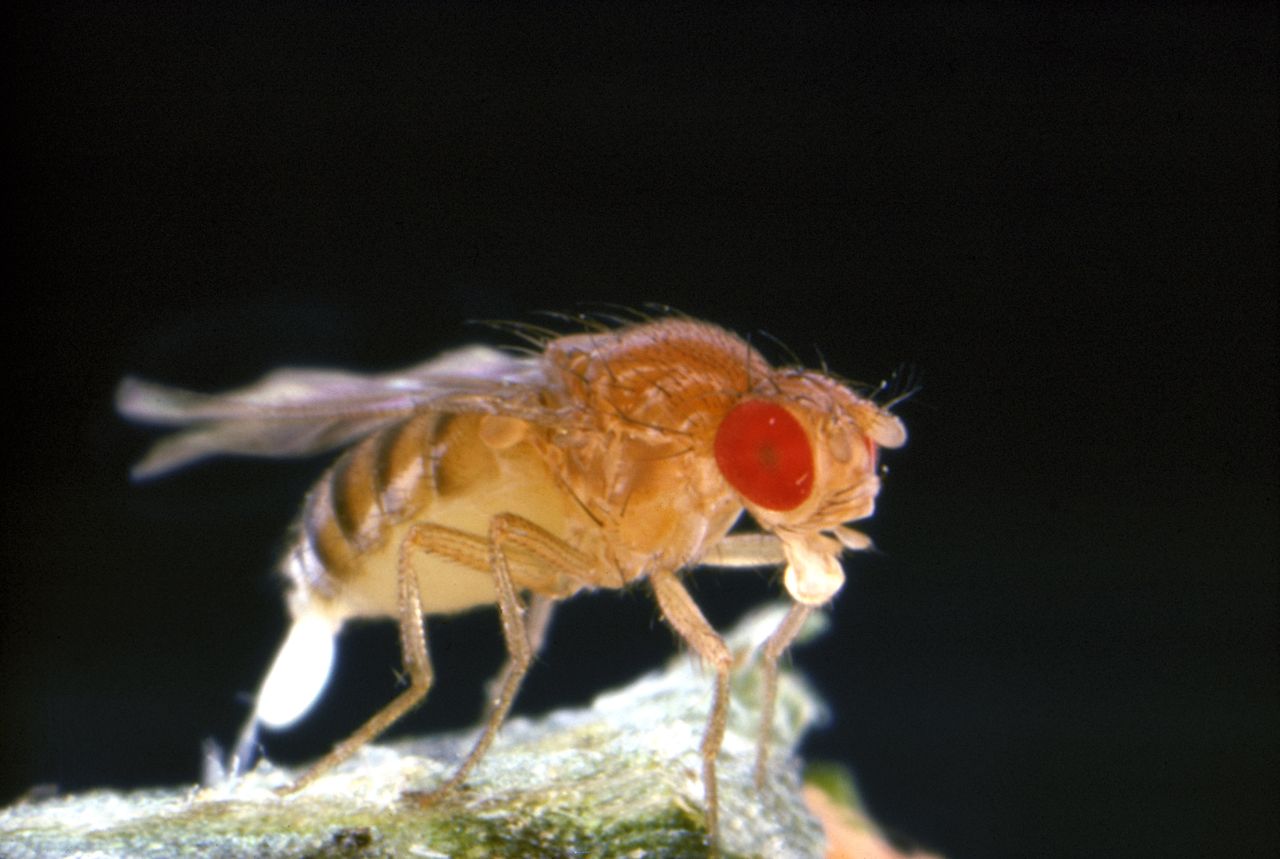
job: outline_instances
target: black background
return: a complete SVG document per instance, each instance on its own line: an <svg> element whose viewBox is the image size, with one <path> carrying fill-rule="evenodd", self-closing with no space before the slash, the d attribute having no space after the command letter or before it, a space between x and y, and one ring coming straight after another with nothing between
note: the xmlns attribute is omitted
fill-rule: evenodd
<svg viewBox="0 0 1280 859"><path fill-rule="evenodd" d="M283 363L388 370L470 341L510 342L467 319L535 320L534 311L663 302L746 333L765 331L811 362L872 382L907 367L924 387L899 408L912 439L893 455L873 533L881 553L851 558L830 635L794 656L834 705L833 723L810 738L808 753L849 763L881 822L951 856L1272 854L1277 846L1276 256L1275 6L808 5L686 9L626 3L533 12L517 4L434 4L423 12L364 5L174 13L157 5L53 4L8 19L8 432L3 539L2 802L37 784L134 786L194 779L203 737L230 740L284 624L271 569L300 498L324 464L221 460L139 487L126 474L154 436L113 416L112 387L126 371L209 391L243 383ZM526 713L579 701L661 662L673 646L642 589L570 601L521 700ZM325 749L392 695L397 652L390 624L347 634L335 684L305 727L272 740L272 755L294 761ZM439 687L406 730L467 726L502 648L492 613L432 623ZM695 594L721 625L778 590L766 574L698 575Z"/></svg>

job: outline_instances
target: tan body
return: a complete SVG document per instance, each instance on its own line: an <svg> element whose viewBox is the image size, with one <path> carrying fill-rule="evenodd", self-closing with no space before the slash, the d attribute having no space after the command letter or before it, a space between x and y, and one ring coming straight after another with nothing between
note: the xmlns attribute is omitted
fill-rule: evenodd
<svg viewBox="0 0 1280 859"><path fill-rule="evenodd" d="M120 398L123 412L144 419L197 426L156 448L138 472L149 476L216 451L287 455L357 440L308 495L294 545L284 560L294 626L259 694L258 708L242 739L241 758L253 747L257 720L283 726L305 712L324 685L329 663L319 654L348 618L389 616L398 619L410 687L293 785L302 787L370 741L425 695L433 680L422 616L497 603L510 658L497 681L484 731L455 775L423 801L457 786L481 758L505 716L541 639L553 603L585 588L619 588L647 578L666 621L716 674L715 695L702 748L709 829L717 829L715 762L727 716L729 653L679 581L680 572L699 563L722 566L787 565L784 581L797 603L763 649L770 703L779 658L813 607L827 602L843 582L839 551L867 543L842 523L870 514L878 487L876 447L900 445L906 437L897 419L824 374L772 367L742 340L716 327L687 320L667 319L617 329L550 339L536 358L514 359L484 350L452 355L395 376L361 377L316 371L280 371L248 389L208 398L127 381ZM725 536L745 508L765 533ZM768 717L762 728L756 778L765 778Z"/></svg>
<svg viewBox="0 0 1280 859"><path fill-rule="evenodd" d="M562 599L582 587L623 587L654 569L678 570L696 563L742 513L742 504L716 469L710 451L716 427L712 417L732 405L728 392L745 388L748 376L739 341L708 342L705 329L689 327L698 339L665 340L656 356L653 343L618 342L612 355L588 351L589 337L560 339L547 353L562 383L542 390L539 398L572 416L565 424L542 426L508 416L424 413L377 432L346 452L307 497L297 544L285 565L296 585L338 617L396 616L398 609L395 582L400 546L413 523L424 522L484 538L495 511L513 515L540 527L590 561L569 581L535 557L510 558L516 588ZM446 613L497 601L491 574L440 554L415 558L424 611ZM683 377L671 370L672 348L681 350ZM586 360L611 369L590 377Z"/></svg>
<svg viewBox="0 0 1280 859"><path fill-rule="evenodd" d="M486 442L478 430L483 422L509 420L490 416L425 414L373 435L345 454L309 494L295 545L284 565L297 589L298 610L322 611L338 619L398 616L397 568L402 544L414 523L425 522L484 539L495 510L521 517L563 540L572 511L556 487L556 480L527 439L497 449ZM426 613L451 613L498 602L492 573L441 554L419 554L411 560ZM518 589L566 596L578 588L559 576L541 576L531 563L513 565L513 582Z"/></svg>

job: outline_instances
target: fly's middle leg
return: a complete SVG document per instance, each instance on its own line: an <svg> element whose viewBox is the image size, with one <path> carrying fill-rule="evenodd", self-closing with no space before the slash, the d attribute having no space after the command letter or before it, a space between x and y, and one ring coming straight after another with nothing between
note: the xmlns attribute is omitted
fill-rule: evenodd
<svg viewBox="0 0 1280 859"><path fill-rule="evenodd" d="M684 586L673 572L661 571L650 574L650 582L663 616L674 630L716 675L713 701L700 749L703 762L703 776L707 826L713 852L717 846L719 810L716 763L727 725L729 698L729 677L732 659L726 644L706 619Z"/></svg>

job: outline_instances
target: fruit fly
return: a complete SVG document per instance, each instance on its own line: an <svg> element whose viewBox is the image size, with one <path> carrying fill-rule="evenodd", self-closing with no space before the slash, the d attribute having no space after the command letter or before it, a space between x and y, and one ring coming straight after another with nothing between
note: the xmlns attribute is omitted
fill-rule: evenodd
<svg viewBox="0 0 1280 859"><path fill-rule="evenodd" d="M235 756L240 769L253 757L259 724L278 729L301 719L326 687L339 629L354 618L396 618L409 686L287 788L300 789L355 753L422 700L433 683L423 617L496 604L509 657L495 681L480 737L450 777L423 798L426 802L462 784L491 744L543 639L553 604L583 590L647 583L667 624L714 674L712 702L700 748L708 830L717 831L716 760L727 722L731 654L681 582L690 567L780 566L793 605L763 646L765 704L757 749L756 780L764 782L779 659L813 610L828 603L843 584L841 550L867 548L868 539L845 524L871 515L879 486L877 450L902 446L907 434L898 418L827 373L771 366L748 342L712 324L668 316L559 336L530 327L521 329L537 348L518 352L471 346L385 376L284 368L243 389L207 396L128 378L119 386L118 408L129 419L187 428L157 443L133 473L148 479L217 453L285 457L347 447L307 496L282 567L292 625L260 688ZM758 533L728 533L745 509L761 529Z"/></svg>

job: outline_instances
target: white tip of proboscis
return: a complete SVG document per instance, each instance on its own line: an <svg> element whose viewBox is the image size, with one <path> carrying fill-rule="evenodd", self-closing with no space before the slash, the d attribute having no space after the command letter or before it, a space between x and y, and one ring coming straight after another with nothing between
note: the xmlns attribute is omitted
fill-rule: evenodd
<svg viewBox="0 0 1280 859"><path fill-rule="evenodd" d="M282 728L294 723L310 709L325 687L334 662L336 628L330 620L318 615L304 613L295 620L258 693L255 710L256 720L270 728Z"/></svg>
<svg viewBox="0 0 1280 859"><path fill-rule="evenodd" d="M784 541L783 548L788 560L783 576L784 586L795 601L802 604L816 606L826 604L842 586L846 578L838 557L839 543L828 538L808 542L801 540Z"/></svg>

